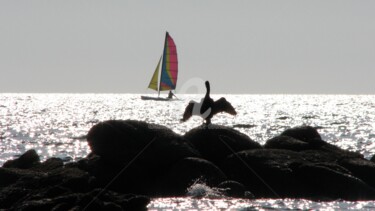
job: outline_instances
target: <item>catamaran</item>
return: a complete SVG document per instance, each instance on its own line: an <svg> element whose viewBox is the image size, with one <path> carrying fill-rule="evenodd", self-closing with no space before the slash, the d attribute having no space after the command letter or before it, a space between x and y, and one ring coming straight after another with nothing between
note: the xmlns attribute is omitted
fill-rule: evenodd
<svg viewBox="0 0 375 211"><path fill-rule="evenodd" d="M177 82L178 68L178 63L176 46L171 36L166 31L166 36L165 38L163 54L160 58L156 68L149 84L148 88L152 89L158 92L158 97L145 96L141 96L141 99L146 100L171 100L173 95L172 90L175 90ZM169 97L165 98L160 97L160 91L169 91Z"/></svg>

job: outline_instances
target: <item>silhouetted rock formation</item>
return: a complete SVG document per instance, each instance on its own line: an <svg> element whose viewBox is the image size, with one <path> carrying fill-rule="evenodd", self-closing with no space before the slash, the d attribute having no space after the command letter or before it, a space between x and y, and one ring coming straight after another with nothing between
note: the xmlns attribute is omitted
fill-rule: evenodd
<svg viewBox="0 0 375 211"><path fill-rule="evenodd" d="M14 168L27 169L31 167L35 164L39 163L40 161L39 157L34 149L32 149L25 152L25 153L18 158L13 160L8 160L8 161L4 163L3 167L8 168Z"/></svg>
<svg viewBox="0 0 375 211"><path fill-rule="evenodd" d="M362 154L341 149L322 140L316 129L304 126L290 129L267 141L264 147L253 141L247 136L231 128L214 125L207 125L193 129L182 136L163 126L132 120L110 120L95 125L88 133L88 143L93 152L80 161L64 164L61 159L52 158L40 163L39 156L32 150L27 152L19 158L12 161L7 161L0 170L0 209L28 209L63 210L88 208L94 210L133 210L145 209L150 197L165 196L184 196L190 185L203 180L208 186L221 188L224 195L235 197L252 198L280 198L304 198L320 200L360 200L375 199L375 164L371 161L364 159Z"/></svg>
<svg viewBox="0 0 375 211"><path fill-rule="evenodd" d="M51 158L42 163L36 163L27 169L23 169L11 167L4 167L0 168L0 209L21 210L82 210L86 208L88 210L106 210L114 208L128 210L145 210L146 206L149 202L149 198L144 196L139 196L131 194L118 193L107 190L97 186L95 178L85 171L78 168L76 164L72 164L62 165L62 160L57 158Z"/></svg>
<svg viewBox="0 0 375 211"><path fill-rule="evenodd" d="M310 144L288 136L281 135L272 138L266 141L264 148L269 149L283 149L295 151L301 151L311 149L314 147L310 145Z"/></svg>
<svg viewBox="0 0 375 211"><path fill-rule="evenodd" d="M321 140L321 136L320 135L315 128L314 128L310 126L300 126L302 127L297 127L288 129L281 133L281 135L288 136L304 142L310 142L316 140Z"/></svg>
<svg viewBox="0 0 375 211"><path fill-rule="evenodd" d="M133 193L146 194L156 192L152 189L155 185L155 179L161 176L173 165L177 162L187 157L197 157L198 153L190 145L186 140L166 127L139 121L129 120L119 121L112 120L96 124L89 132L87 138L90 147L93 153L99 156L96 160L92 160L90 172L97 178L100 184L108 184L115 177L119 178L112 182L112 189L117 190L126 190ZM124 173L120 174L118 173L124 169Z"/></svg>
<svg viewBox="0 0 375 211"><path fill-rule="evenodd" d="M247 198L252 199L256 197L249 191L248 191L244 185L236 181L233 181L229 180L223 182L218 185L218 188L222 189L225 195L230 197L243 198Z"/></svg>
<svg viewBox="0 0 375 211"><path fill-rule="evenodd" d="M323 159L315 161L309 157L316 155L325 158L325 152L321 155L321 151L315 151L309 155L302 152L295 152L287 150L271 149L254 149L240 152L229 156L222 164L222 169L227 176L232 179L243 183L257 197L269 197L273 198L286 197L308 198L319 199L337 199L339 198L348 200L365 199L373 199L375 196L375 190L368 184L350 174L349 171L336 163Z"/></svg>
<svg viewBox="0 0 375 211"><path fill-rule="evenodd" d="M375 164L372 162L368 160L361 158L345 158L347 159L342 159L337 162L343 167L350 171L352 175L362 180L373 187L375 187Z"/></svg>
<svg viewBox="0 0 375 211"><path fill-rule="evenodd" d="M201 158L192 157L188 157L183 159L179 161L168 170L160 179L160 182L157 183L158 189L162 195L177 196L184 196L186 193L186 189L192 185L197 181L203 182L211 186L216 186L220 183L224 181L226 178L225 174L214 164L211 162Z"/></svg>
<svg viewBox="0 0 375 211"><path fill-rule="evenodd" d="M229 155L243 150L262 148L260 144L252 140L246 135L238 131L228 127L217 125L211 125L213 124L207 126L203 125L190 130L184 136L187 140L191 142L195 149L200 153L202 157L217 164Z"/></svg>
<svg viewBox="0 0 375 211"><path fill-rule="evenodd" d="M375 162L375 155L373 155L370 160L370 161Z"/></svg>
<svg viewBox="0 0 375 211"><path fill-rule="evenodd" d="M98 124L91 128L87 136L88 143L93 153L100 156L104 159L114 163L118 163L122 164L130 161L141 152L141 157L136 160L143 158L152 163L170 165L169 162L191 156L196 156L196 153L192 147L181 136L164 126L133 120L109 120Z"/></svg>

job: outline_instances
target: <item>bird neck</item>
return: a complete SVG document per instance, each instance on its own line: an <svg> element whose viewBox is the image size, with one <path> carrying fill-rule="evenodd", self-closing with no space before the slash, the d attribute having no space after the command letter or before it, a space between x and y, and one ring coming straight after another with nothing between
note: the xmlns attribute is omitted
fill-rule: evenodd
<svg viewBox="0 0 375 211"><path fill-rule="evenodd" d="M208 84L206 84L206 96L208 97L210 94L210 85Z"/></svg>

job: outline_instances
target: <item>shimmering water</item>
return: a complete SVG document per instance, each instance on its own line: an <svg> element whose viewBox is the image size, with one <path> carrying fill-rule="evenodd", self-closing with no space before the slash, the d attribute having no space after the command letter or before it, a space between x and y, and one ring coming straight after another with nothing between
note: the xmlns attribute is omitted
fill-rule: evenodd
<svg viewBox="0 0 375 211"><path fill-rule="evenodd" d="M184 123L179 122L185 107L191 99L198 101L202 95L179 95L179 100L170 102L156 101L141 101L139 94L0 94L0 166L8 159L15 158L27 150L32 148L36 149L43 159L54 156L62 158L66 161L73 161L86 156L89 151L85 138L87 131L97 122L110 119L136 119L164 125L181 134L202 123L200 117L195 117ZM262 144L268 139L278 134L287 128L304 124L319 127L319 131L324 140L346 149L362 152L369 159L375 152L375 96L319 95L224 95L236 109L239 114L235 117L225 114L219 114L212 119L212 123L234 127ZM262 200L250 201L235 199L209 199L168 198L164 199L155 199L149 209L163 208L167 210L183 210L206 209L210 210L235 209L267 209L272 207L282 209L314 209L323 208L350 209L375 208L375 202L328 202L320 203L303 200ZM212 95L215 100L223 95Z"/></svg>
<svg viewBox="0 0 375 211"><path fill-rule="evenodd" d="M353 202L343 201L323 202L319 202L306 200L284 199L261 199L255 200L233 199L209 199L211 198L194 199L184 197L186 198L163 198L155 199L148 207L150 211L158 211L163 210L168 211L187 210L191 211L204 210L216 210L220 211L229 210L247 211L254 210L375 210L375 202L371 201Z"/></svg>

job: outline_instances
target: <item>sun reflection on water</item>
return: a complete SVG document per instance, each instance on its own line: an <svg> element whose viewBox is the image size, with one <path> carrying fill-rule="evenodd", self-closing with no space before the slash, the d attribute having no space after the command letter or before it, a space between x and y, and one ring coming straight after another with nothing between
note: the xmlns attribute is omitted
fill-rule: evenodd
<svg viewBox="0 0 375 211"><path fill-rule="evenodd" d="M255 200L239 199L230 198L216 199L205 198L197 199L186 197L178 197L174 198L154 198L148 206L148 211L175 210L187 211L198 210L236 210L240 211L251 210L374 210L375 206L373 201L360 201L358 202L342 201L321 202L302 199L259 199Z"/></svg>
<svg viewBox="0 0 375 211"><path fill-rule="evenodd" d="M0 164L21 154L25 151L32 148L36 149L41 153L42 159L53 156L65 157L74 160L85 156L90 152L84 137L89 129L98 122L110 119L136 119L167 126L179 134L183 134L192 128L201 125L203 121L200 117L194 117L184 123L180 123L183 111L191 99L199 102L201 95L180 95L178 100L169 102L157 101L143 101L138 94L0 94L0 153ZM354 151L359 151L369 158L375 153L375 111L375 96L315 95L211 95L215 99L224 96L236 109L238 113L235 117L227 114L218 114L212 119L213 123L234 127L238 130L248 135L254 140L262 144L267 140L280 133L287 128L302 125L309 125L318 127L323 139L340 147Z"/></svg>

